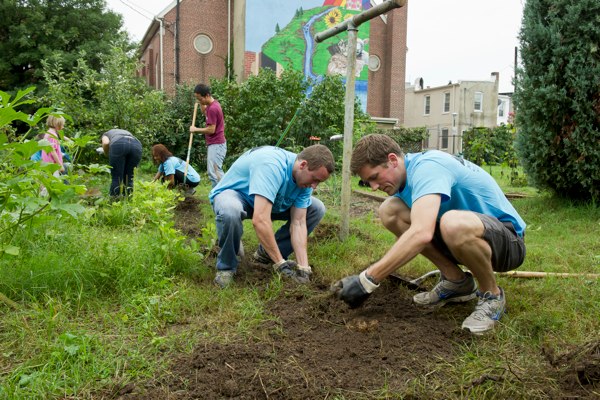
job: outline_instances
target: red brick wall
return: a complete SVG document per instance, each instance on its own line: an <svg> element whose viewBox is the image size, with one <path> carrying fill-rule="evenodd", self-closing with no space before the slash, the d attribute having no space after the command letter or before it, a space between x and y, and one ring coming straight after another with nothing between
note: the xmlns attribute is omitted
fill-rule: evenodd
<svg viewBox="0 0 600 400"><path fill-rule="evenodd" d="M228 2L221 0L180 0L179 5L179 84L187 84L194 85L201 82L209 83L210 78L223 78L227 72L226 63L228 50L227 41L228 34L227 27ZM175 33L176 29L177 7L173 7L165 16L164 21L165 32L163 40L164 89L169 94L173 94L176 81ZM205 55L198 53L194 47L194 38L199 34L204 34L211 38L213 45L212 51ZM150 53L151 48L155 54L159 54L159 36L158 29L142 57L144 64L151 69L155 62ZM159 87L160 82L154 82L152 75L146 75L147 82L154 87Z"/></svg>
<svg viewBox="0 0 600 400"><path fill-rule="evenodd" d="M368 101L367 112L371 115L377 117L398 118L399 122L403 122L404 116L404 88L406 60L407 6L387 12L387 25L378 17L371 21L369 51L370 55L377 55L382 62L379 71L369 71Z"/></svg>

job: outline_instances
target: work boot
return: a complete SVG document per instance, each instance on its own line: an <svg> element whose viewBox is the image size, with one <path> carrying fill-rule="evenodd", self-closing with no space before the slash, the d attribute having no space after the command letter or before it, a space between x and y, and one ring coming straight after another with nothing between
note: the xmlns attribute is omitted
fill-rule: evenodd
<svg viewBox="0 0 600 400"><path fill-rule="evenodd" d="M462 325L462 329L467 329L474 334L482 334L493 329L498 320L501 318L505 311L506 302L503 290L500 287L500 295L493 295L489 292L482 293L477 290L478 302L474 311L464 321Z"/></svg>
<svg viewBox="0 0 600 400"><path fill-rule="evenodd" d="M253 257L253 262L261 264L270 265L275 264L264 250L260 245L257 250L254 252Z"/></svg>
<svg viewBox="0 0 600 400"><path fill-rule="evenodd" d="M235 273L232 271L226 270L222 270L224 271L217 271L214 281L214 283L222 289L226 288L228 286L233 282L233 278Z"/></svg>
<svg viewBox="0 0 600 400"><path fill-rule="evenodd" d="M427 306L442 306L449 302L466 302L476 297L476 292L477 286L471 273L465 272L466 276L461 282L453 282L448 280L442 275L440 280L436 286L430 291L416 294L413 298L413 302L418 305Z"/></svg>

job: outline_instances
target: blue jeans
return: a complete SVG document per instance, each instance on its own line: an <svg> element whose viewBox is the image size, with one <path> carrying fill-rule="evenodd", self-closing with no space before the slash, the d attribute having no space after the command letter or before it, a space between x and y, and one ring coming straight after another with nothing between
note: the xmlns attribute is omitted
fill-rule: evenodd
<svg viewBox="0 0 600 400"><path fill-rule="evenodd" d="M238 263L237 257L243 232L242 220L252 218L253 209L237 191L228 189L222 192L213 199L213 207L216 217L216 226L220 250L217 259L216 270L223 270L236 271ZM282 213L271 213L271 220L282 220L287 222L274 234L277 244L282 255L286 260L293 251L290 232L290 209ZM307 209L306 222L308 234L312 232L324 216L326 209L323 203L315 197L311 197L312 203Z"/></svg>
<svg viewBox="0 0 600 400"><path fill-rule="evenodd" d="M207 148L207 168L208 176L213 188L215 187L219 180L223 177L224 173L222 167L226 155L227 149L226 141L225 143L208 145Z"/></svg>
<svg viewBox="0 0 600 400"><path fill-rule="evenodd" d="M109 144L109 164L111 167L111 172L112 180L109 194L112 196L127 195L131 194L133 190L134 169L140 162L142 155L142 145L135 137L123 137Z"/></svg>

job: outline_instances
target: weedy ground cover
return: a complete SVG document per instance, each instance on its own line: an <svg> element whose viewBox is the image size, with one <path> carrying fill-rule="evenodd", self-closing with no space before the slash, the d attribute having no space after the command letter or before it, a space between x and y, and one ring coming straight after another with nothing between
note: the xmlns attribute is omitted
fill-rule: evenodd
<svg viewBox="0 0 600 400"><path fill-rule="evenodd" d="M346 311L327 298L327 285L345 275L354 274L383 255L395 239L378 223L375 204L353 206L350 237L342 243L338 238L340 177L336 175L316 192L329 208L325 219L308 243L315 274L314 284L306 288L292 288L270 273L257 280L250 275L250 266L231 289L217 290L212 284L215 251L213 214L205 197L210 189L206 179L198 188L194 238L184 234L175 221L183 198L159 185L147 183L147 176L136 183L136 195L129 201L111 204L102 200L89 201L86 212L75 218L63 218L27 225L14 233L13 242L21 248L20 256L0 258L0 291L19 305L16 309L0 303L0 398L15 399L80 398L127 398L126 387L141 387L161 377L172 376L176 357L195 354L198 349L226 349L234 343L270 343L271 337L287 338L285 315L273 310L273 305L294 299L296 309L309 311L300 315L316 323ZM378 398L544 398L567 395L559 366L552 366L548 360L560 361L562 355L600 336L600 286L595 278L564 278L522 279L498 277L507 295L509 312L492 335L457 341L456 357L428 360L427 370L397 386L393 372L374 387L348 391L332 382L323 382L324 392L341 399ZM520 270L581 273L597 273L600 265L600 211L596 206L575 204L531 191L529 197L512 200L528 225L526 239L529 254ZM435 312L431 321L459 326L465 310L458 308ZM397 273L414 278L434 268L420 256ZM253 252L258 242L250 223L246 220L244 242L247 254ZM598 395L598 380L593 380L578 394ZM410 298L410 290L388 288L399 297ZM386 326L387 332L401 340L406 331L394 333L395 325ZM382 313L386 310L385 297L373 301ZM398 329L410 329L411 322L399 320ZM308 365L299 365L309 383ZM232 359L242 357L238 347ZM299 353L286 361L301 359ZM332 335L340 327L331 325Z"/></svg>

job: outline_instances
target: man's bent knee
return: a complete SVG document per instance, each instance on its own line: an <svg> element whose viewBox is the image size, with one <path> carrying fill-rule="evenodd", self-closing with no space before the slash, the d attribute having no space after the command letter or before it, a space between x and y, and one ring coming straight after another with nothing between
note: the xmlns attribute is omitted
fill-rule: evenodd
<svg viewBox="0 0 600 400"><path fill-rule="evenodd" d="M378 213L379 217L385 227L396 234L398 229L405 231L410 225L410 210L402 200L396 197L389 197L379 206Z"/></svg>

